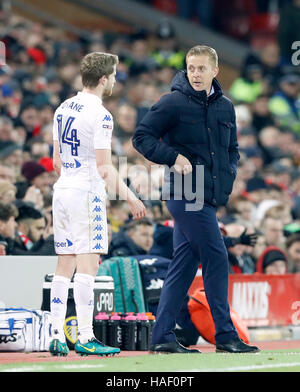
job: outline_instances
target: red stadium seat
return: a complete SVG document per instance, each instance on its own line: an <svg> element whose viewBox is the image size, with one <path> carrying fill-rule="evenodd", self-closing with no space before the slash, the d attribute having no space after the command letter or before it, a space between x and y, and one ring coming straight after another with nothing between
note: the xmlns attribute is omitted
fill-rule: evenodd
<svg viewBox="0 0 300 392"><path fill-rule="evenodd" d="M176 15L177 13L177 8L175 0L153 0L153 3L152 1L153 6L161 11L172 15Z"/></svg>

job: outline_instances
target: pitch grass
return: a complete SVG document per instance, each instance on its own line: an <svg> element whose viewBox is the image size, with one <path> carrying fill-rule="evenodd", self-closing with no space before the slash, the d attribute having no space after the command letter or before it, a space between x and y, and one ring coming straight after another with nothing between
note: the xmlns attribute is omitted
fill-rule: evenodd
<svg viewBox="0 0 300 392"><path fill-rule="evenodd" d="M0 365L0 372L113 372L117 378L117 372L127 372L131 373L144 372L233 372L300 372L300 349L292 350L265 351L255 354L228 354L224 353L186 354L174 354L168 355L164 354L139 356L135 357L111 357L105 358L97 357L93 360L67 361L63 360L58 362L22 363L8 364ZM137 373L133 377L138 378Z"/></svg>

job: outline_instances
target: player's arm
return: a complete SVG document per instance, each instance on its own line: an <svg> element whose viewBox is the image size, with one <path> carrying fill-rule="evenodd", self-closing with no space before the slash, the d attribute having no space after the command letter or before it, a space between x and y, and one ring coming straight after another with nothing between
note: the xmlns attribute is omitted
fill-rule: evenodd
<svg viewBox="0 0 300 392"><path fill-rule="evenodd" d="M114 166L111 159L111 149L95 149L95 153L97 166L99 173L106 183L108 189L108 193L114 194L118 194L122 200L126 200L129 206L134 219L140 219L145 216L146 210L144 205L134 194L127 186L123 180Z"/></svg>
<svg viewBox="0 0 300 392"><path fill-rule="evenodd" d="M59 144L57 140L54 140L53 143L53 167L56 173L60 176L61 168L62 165L59 152Z"/></svg>
<svg viewBox="0 0 300 392"><path fill-rule="evenodd" d="M60 157L59 150L59 142L58 125L57 116L57 112L56 110L54 114L53 125L53 166L56 173L60 176L62 163Z"/></svg>

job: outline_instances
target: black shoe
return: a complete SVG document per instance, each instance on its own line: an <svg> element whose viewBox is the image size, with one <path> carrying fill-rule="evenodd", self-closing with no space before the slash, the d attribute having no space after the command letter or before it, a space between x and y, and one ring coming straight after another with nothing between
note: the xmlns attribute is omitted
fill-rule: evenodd
<svg viewBox="0 0 300 392"><path fill-rule="evenodd" d="M216 352L237 353L254 353L261 352L259 348L255 346L251 346L243 342L242 340L238 339L234 339L232 340L231 340L226 343L220 344L216 344Z"/></svg>
<svg viewBox="0 0 300 392"><path fill-rule="evenodd" d="M178 341L174 341L174 342L155 344L150 345L150 353L165 353L186 354L193 354L197 353L197 354L201 353L199 350L195 349L189 349L180 344Z"/></svg>

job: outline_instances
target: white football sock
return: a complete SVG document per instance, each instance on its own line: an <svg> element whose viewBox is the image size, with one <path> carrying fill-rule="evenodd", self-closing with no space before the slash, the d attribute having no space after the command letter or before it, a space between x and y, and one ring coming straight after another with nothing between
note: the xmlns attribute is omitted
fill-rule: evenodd
<svg viewBox="0 0 300 392"><path fill-rule="evenodd" d="M50 306L52 327L52 331L53 337L58 339L62 342L65 342L64 325L66 315L68 294L69 287L70 283L70 279L63 276L55 275L52 282L51 288L50 301L51 301Z"/></svg>
<svg viewBox="0 0 300 392"><path fill-rule="evenodd" d="M76 312L78 325L78 331L79 339L81 343L85 343L89 340L94 337L93 328L93 322L94 300L94 276L88 274L76 273L74 277L74 299L76 308Z"/></svg>

